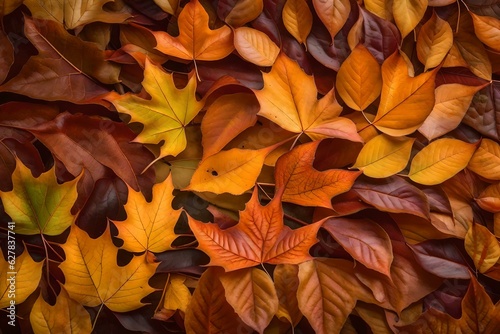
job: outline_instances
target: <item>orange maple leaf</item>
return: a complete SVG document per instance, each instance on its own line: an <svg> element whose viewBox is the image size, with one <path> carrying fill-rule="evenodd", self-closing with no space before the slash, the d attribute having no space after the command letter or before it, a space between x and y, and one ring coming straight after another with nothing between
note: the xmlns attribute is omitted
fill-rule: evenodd
<svg viewBox="0 0 500 334"><path fill-rule="evenodd" d="M258 191L255 187L252 197L246 206L245 210L240 212L240 219L238 224L222 231L217 224L206 224L189 218L189 225L199 243L198 248L210 256L211 260L208 266L220 266L229 271L256 266L263 263L278 264L298 264L311 258L308 252L311 246L317 242L316 234L322 223L321 221L293 230L283 224L283 210L281 204L281 191L274 197L268 205L262 206L258 200Z"/></svg>

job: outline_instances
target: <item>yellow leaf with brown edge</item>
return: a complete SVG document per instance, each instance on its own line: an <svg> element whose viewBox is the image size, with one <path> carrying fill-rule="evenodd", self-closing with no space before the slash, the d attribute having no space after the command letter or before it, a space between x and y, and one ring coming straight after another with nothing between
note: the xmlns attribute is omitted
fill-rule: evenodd
<svg viewBox="0 0 500 334"><path fill-rule="evenodd" d="M30 315L30 323L35 333L62 333L88 333L92 332L92 325L90 315L81 304L70 298L63 286L53 306L45 301L41 293L33 306Z"/></svg>
<svg viewBox="0 0 500 334"><path fill-rule="evenodd" d="M410 158L411 151L415 138L403 137L392 137L382 134L367 142L359 154L355 163L352 167L361 170L366 175L373 178L385 178L400 172L406 167Z"/></svg>
<svg viewBox="0 0 500 334"><path fill-rule="evenodd" d="M316 151L321 141L315 141L298 146L278 159L275 168L276 189L284 189L282 200L304 206L318 206L331 208L331 198L350 190L360 172L337 169L331 169L323 171L316 170L313 166Z"/></svg>
<svg viewBox="0 0 500 334"><path fill-rule="evenodd" d="M73 224L67 240L62 246L65 253L65 259L59 266L65 277L64 287L71 298L85 306L94 307L103 304L113 312L125 312L137 309L145 305L140 300L156 290L148 285L148 281L154 274L158 263L149 263L146 259L146 254L139 256L134 256L126 266L119 266L117 262L118 248L113 244L109 226L101 236L93 240L86 232Z"/></svg>
<svg viewBox="0 0 500 334"><path fill-rule="evenodd" d="M228 24L233 27L239 27L244 25L249 22L254 20L260 15L263 10L264 6L263 0L239 0L232 9L227 15L224 20Z"/></svg>
<svg viewBox="0 0 500 334"><path fill-rule="evenodd" d="M392 8L394 20L403 38L405 38L417 25L420 21L424 15L428 5L428 0L394 0Z"/></svg>
<svg viewBox="0 0 500 334"><path fill-rule="evenodd" d="M351 11L351 5L349 0L313 0L312 2L315 9L320 19L327 29L330 34L332 41L337 33L341 30L347 20Z"/></svg>
<svg viewBox="0 0 500 334"><path fill-rule="evenodd" d="M441 85L435 89L435 104L430 114L418 129L428 140L432 140L441 136L455 129L459 125L466 113L471 103L474 96L480 89L484 88L487 84L479 86L468 86L455 83Z"/></svg>
<svg viewBox="0 0 500 334"><path fill-rule="evenodd" d="M358 134L354 123L346 118L339 116L342 110L335 97L335 93L333 89L318 101L317 97L318 93L313 77L306 74L296 62L287 57L284 53L280 53L274 65L269 73L263 73L264 83L264 88L260 90L253 90L260 104L260 110L258 114L277 124L282 128L293 133L304 133L314 140L330 137L335 137L355 141L363 141Z"/></svg>
<svg viewBox="0 0 500 334"><path fill-rule="evenodd" d="M475 199L477 204L484 210L494 213L500 213L500 183L497 183L490 185L483 190L479 196Z"/></svg>
<svg viewBox="0 0 500 334"><path fill-rule="evenodd" d="M409 174L410 179L415 182L426 185L432 185L439 184L449 179L466 167L475 151L478 145L467 143L457 139L445 138L441 138L431 143L416 154L411 163Z"/></svg>
<svg viewBox="0 0 500 334"><path fill-rule="evenodd" d="M472 171L477 174L485 178L493 180L500 180L500 146L497 142L490 139L483 138L479 147L472 157L467 167Z"/></svg>
<svg viewBox="0 0 500 334"><path fill-rule="evenodd" d="M500 258L500 244L496 237L484 226L473 222L465 237L465 249L474 262L475 267L482 273L488 271L491 267L495 265Z"/></svg>
<svg viewBox="0 0 500 334"><path fill-rule="evenodd" d="M353 109L361 111L365 110L380 94L382 87L382 79L380 67L377 61L364 45L358 44L354 49L346 60L341 65L336 78L336 88L338 93L347 105Z"/></svg>
<svg viewBox="0 0 500 334"><path fill-rule="evenodd" d="M496 51L500 53L500 20L497 18L489 16L482 16L469 12L473 20L474 30L478 39L485 44Z"/></svg>
<svg viewBox="0 0 500 334"><path fill-rule="evenodd" d="M418 129L430 113L434 105L434 95L435 77L437 73L437 69L412 77L408 76L408 66L403 56L397 51L385 60L382 66L382 75L383 83L380 103L373 125L382 132L392 136L403 136L411 133Z"/></svg>
<svg viewBox="0 0 500 334"><path fill-rule="evenodd" d="M11 305L11 300L14 300L16 304L20 304L26 300L36 289L40 282L44 261L36 262L31 257L26 249L19 255L12 259L12 254L6 257L2 254L0 254L0 308L5 308ZM6 242L7 248L12 244Z"/></svg>
<svg viewBox="0 0 500 334"><path fill-rule="evenodd" d="M186 312L184 323L187 333L201 333L206 334L231 333L236 330L240 333L245 334L249 334L253 331L247 327L241 320L226 300L225 291L220 281L220 277L224 273L223 269L215 267L209 267L201 276L198 283Z"/></svg>
<svg viewBox="0 0 500 334"><path fill-rule="evenodd" d="M192 0L185 5L178 17L179 35L175 37L163 31L157 31L153 33L157 41L157 49L163 53L180 59L194 61L199 60L210 61L222 59L228 55L234 50L233 41L233 34L231 29L225 25L214 30L209 29L209 15L198 0Z"/></svg>
<svg viewBox="0 0 500 334"><path fill-rule="evenodd" d="M311 30L313 22L313 17L309 7L305 0L287 0L283 8L282 15L283 24L287 30L300 44L304 44Z"/></svg>
<svg viewBox="0 0 500 334"><path fill-rule="evenodd" d="M38 234L42 234L54 236L62 233L76 221L76 215L71 214L71 209L78 197L77 186L80 176L70 181L60 184L57 181L56 173L54 167L48 171L41 174L38 178L34 178L30 169L25 166L20 160L16 159L16 168L12 175L13 190L8 192L0 191L0 195L5 211L16 224L15 232L19 234L31 235Z"/></svg>
<svg viewBox="0 0 500 334"><path fill-rule="evenodd" d="M253 28L247 27L242 27L234 29L234 46L236 50L243 59L258 66L272 66L274 63L280 51L279 47L263 32Z"/></svg>
<svg viewBox="0 0 500 334"><path fill-rule="evenodd" d="M189 124L203 107L203 103L198 101L195 96L196 86L196 78L191 74L187 84L184 88L178 90L173 79L173 75L165 72L162 68L147 60L144 72L144 79L142 84L146 92L150 95L152 99L144 99L136 95L129 93L121 95L111 94L107 98L116 108L119 112L131 115L131 122L138 122L144 125L143 129L133 141L147 144L157 144L164 141L156 161L169 155L176 156L186 148L187 143L185 127Z"/></svg>
<svg viewBox="0 0 500 334"><path fill-rule="evenodd" d="M453 33L450 24L446 21L442 19L433 11L431 18L423 25L418 34L417 41L417 45L416 49L418 58L424 65L426 71L439 65L443 61L453 44Z"/></svg>
<svg viewBox="0 0 500 334"><path fill-rule="evenodd" d="M263 333L277 311L279 303L277 294L272 279L262 270L255 268L247 268L225 273L220 276L220 280L224 288L227 302L231 305L240 318L249 326L258 332Z"/></svg>
<svg viewBox="0 0 500 334"><path fill-rule="evenodd" d="M321 225L321 221L293 230L284 225L280 193L276 194L272 201L265 206L260 205L258 198L258 191L256 187L250 200L247 204L244 211L240 211L240 219L238 224L223 230L217 224L200 222L189 217L189 225L199 243L198 248L210 256L209 266L222 266L227 272L259 265L264 263L277 264L297 264L310 259L309 249L317 242L316 234Z"/></svg>
<svg viewBox="0 0 500 334"><path fill-rule="evenodd" d="M174 189L171 175L169 175L166 180L153 186L152 193L152 202L147 202L142 193L135 191L128 185L128 198L124 208L127 214L126 220L122 221L112 221L118 230L118 238L122 239L124 244L120 247L128 251L138 253L146 251L158 253L172 249L171 245L177 236L174 232L174 228L179 218L182 211L173 209L172 206L173 197L172 193Z"/></svg>

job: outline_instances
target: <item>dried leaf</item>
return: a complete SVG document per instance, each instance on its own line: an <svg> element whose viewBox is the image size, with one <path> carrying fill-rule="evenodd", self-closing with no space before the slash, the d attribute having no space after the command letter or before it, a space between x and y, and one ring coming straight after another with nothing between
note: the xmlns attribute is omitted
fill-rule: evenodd
<svg viewBox="0 0 500 334"><path fill-rule="evenodd" d="M313 22L313 17L309 7L305 0L287 0L284 6L282 14L283 23L290 34L301 44L305 44L307 38L311 30Z"/></svg>
<svg viewBox="0 0 500 334"><path fill-rule="evenodd" d="M248 27L241 27L234 30L234 47L243 58L249 62L259 66L272 66L274 63L280 51L277 45L264 33L256 29Z"/></svg>
<svg viewBox="0 0 500 334"><path fill-rule="evenodd" d="M467 252L473 260L476 268L482 273L486 272L494 265L495 265L500 258L500 244L494 235L484 226L474 223L465 236L465 248Z"/></svg>
<svg viewBox="0 0 500 334"><path fill-rule="evenodd" d="M474 153L467 167L472 171L479 175L489 179L496 180L500 180L500 145L496 142L490 139L484 138L478 148Z"/></svg>
<svg viewBox="0 0 500 334"><path fill-rule="evenodd" d="M453 44L453 33L449 23L441 18L434 11L432 17L423 25L418 34L417 43L417 47L416 49L418 58L425 66L425 71L438 66L443 61Z"/></svg>

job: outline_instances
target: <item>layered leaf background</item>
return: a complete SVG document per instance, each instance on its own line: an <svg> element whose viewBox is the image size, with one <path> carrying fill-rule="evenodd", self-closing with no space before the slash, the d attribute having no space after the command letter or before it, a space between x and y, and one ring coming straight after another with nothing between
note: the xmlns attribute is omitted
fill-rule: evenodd
<svg viewBox="0 0 500 334"><path fill-rule="evenodd" d="M495 333L500 327L500 27L500 7L495 1L451 0L380 1L376 0L121 0L79 1L8 0L0 3L0 247L0 307L10 306L8 272L16 272L16 327L9 326L5 315L0 323L2 333Z"/></svg>

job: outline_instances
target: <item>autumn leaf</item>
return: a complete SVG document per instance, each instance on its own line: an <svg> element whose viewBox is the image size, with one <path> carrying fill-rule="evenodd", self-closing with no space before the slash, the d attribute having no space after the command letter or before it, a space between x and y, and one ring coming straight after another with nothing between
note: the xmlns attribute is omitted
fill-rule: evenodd
<svg viewBox="0 0 500 334"><path fill-rule="evenodd" d="M500 33L500 21L497 17L485 16L477 15L470 11L474 26L474 30L479 40L493 49L498 52L500 52L500 46L499 48L500 39L498 34Z"/></svg>
<svg viewBox="0 0 500 334"><path fill-rule="evenodd" d="M470 160L476 149L476 145L467 143L456 139L446 138L441 138L431 143L418 153L413 159L411 163L409 174L410 179L421 184L429 185L433 185L441 183L450 178L466 167Z"/></svg>
<svg viewBox="0 0 500 334"><path fill-rule="evenodd" d="M435 70L421 74L415 77L409 77L407 64L402 56L397 51L382 64L382 76L383 82L381 98L377 113L373 123L377 129L391 136L401 136L410 134L420 127L432 110L434 103L434 82L437 71Z"/></svg>
<svg viewBox="0 0 500 334"><path fill-rule="evenodd" d="M313 0L313 5L320 19L323 23L327 29L330 34L332 41L333 41L336 34L338 33L345 23L348 17L351 10L351 5L349 1L345 0Z"/></svg>
<svg viewBox="0 0 500 334"><path fill-rule="evenodd" d="M181 59L193 61L200 60L216 60L224 58L233 51L233 35L231 29L226 25L212 31L209 27L209 16L198 0L192 0L185 5L178 17L179 31L179 36L173 37L168 33L161 31L154 32L158 44L157 49L163 53Z"/></svg>
<svg viewBox="0 0 500 334"><path fill-rule="evenodd" d="M313 17L308 5L305 0L287 0L283 8L282 16L283 22L288 32L300 43L305 44L307 37L311 30L313 22Z"/></svg>
<svg viewBox="0 0 500 334"><path fill-rule="evenodd" d="M264 73L264 89L254 91L261 107L258 114L279 125L284 129L294 133L304 133L314 140L330 137L344 138L353 141L362 141L357 132L353 123L349 120L339 116L342 110L335 98L333 89L321 99L317 101L317 90L313 78L305 73L298 64L282 53L280 53L270 73Z"/></svg>
<svg viewBox="0 0 500 334"><path fill-rule="evenodd" d="M7 261L5 259L4 252L2 252L2 256L0 256L0 308L5 308L11 305L11 300L15 300L16 304L20 304L23 302L35 291L39 284L42 275L43 261L39 262L35 262L26 249L22 254L12 257L12 251L8 252ZM14 291L12 291L11 284L14 284ZM15 296L15 299L12 298L12 292Z"/></svg>
<svg viewBox="0 0 500 334"><path fill-rule="evenodd" d="M146 255L134 256L128 264L120 267L117 263L118 248L112 243L109 226L99 238L95 239L90 238L87 233L76 226L72 226L70 233L66 242L62 247L66 255L66 260L59 265L64 275L65 279L64 287L71 298L85 306L94 307L103 304L111 310L117 312L124 312L136 309L144 305L140 300L155 290L149 286L148 281L154 273L158 264L146 262Z"/></svg>
<svg viewBox="0 0 500 334"><path fill-rule="evenodd" d="M500 145L496 142L486 138L484 138L481 142L480 146L476 150L471 158L467 167L472 171L483 177L494 180L500 180L500 167L498 163L500 162Z"/></svg>
<svg viewBox="0 0 500 334"><path fill-rule="evenodd" d="M160 320L166 320L173 316L177 310L179 310L185 313L190 302L192 297L191 293L188 288L185 284L186 280L185 276L175 274L171 274L169 278L165 288L165 293L163 299L163 306L161 310L154 315L154 318Z"/></svg>
<svg viewBox="0 0 500 334"><path fill-rule="evenodd" d="M453 44L453 33L449 23L441 18L433 11L432 17L423 25L418 34L417 41L417 47L416 49L418 58L425 66L425 72L429 69L437 66L443 61Z"/></svg>
<svg viewBox="0 0 500 334"><path fill-rule="evenodd" d="M167 179L161 183L154 185L152 193L153 197L152 202L148 203L141 192L136 192L131 188L128 189L128 199L124 209L127 213L127 219L124 221L113 221L119 232L118 237L124 241L122 248L131 252L141 252L148 251L158 253L171 249L171 245L177 236L174 232L174 228L181 214L181 210L175 210L172 208L173 192L174 188L170 174Z"/></svg>
<svg viewBox="0 0 500 334"><path fill-rule="evenodd" d="M500 183L496 183L491 185L484 189L476 199L477 204L484 210L495 213L500 212Z"/></svg>
<svg viewBox="0 0 500 334"><path fill-rule="evenodd" d="M220 281L220 277L223 273L223 269L211 267L206 270L200 278L197 288L194 293L191 302L186 310L185 323L187 333L205 333L209 334L213 333L230 332L237 328L242 333L251 333L251 330L244 325L227 301L225 297L225 291Z"/></svg>
<svg viewBox="0 0 500 334"><path fill-rule="evenodd" d="M488 271L492 266L496 264L500 257L500 245L496 237L484 226L474 223L473 222L465 237L465 248L467 252L473 260L476 268L482 273Z"/></svg>
<svg viewBox="0 0 500 334"><path fill-rule="evenodd" d="M123 8L119 11L110 11L103 8L105 5L116 1L112 0L97 0L93 1L77 0L72 0L60 2L56 1L25 0L24 3L31 11L33 17L38 18L57 21L64 24L67 29L73 29L92 22L122 23L132 15Z"/></svg>
<svg viewBox="0 0 500 334"><path fill-rule="evenodd" d="M309 248L317 242L316 234L322 222L318 222L293 230L283 224L283 211L280 201L280 196L276 196L268 205L262 206L258 200L258 189L254 188L253 194L244 211L240 212L240 220L238 224L222 231L216 224L206 224L189 218L189 225L199 243L198 248L210 256L210 266L221 266L227 271L233 271L238 269L252 267L263 263L278 264L282 263L297 264L310 259Z"/></svg>
<svg viewBox="0 0 500 334"><path fill-rule="evenodd" d="M234 30L234 47L242 57L244 59L249 62L259 66L272 66L274 63L280 51L279 47L264 33L256 29L248 27L241 27Z"/></svg>
<svg viewBox="0 0 500 334"><path fill-rule="evenodd" d="M337 91L346 104L353 109L361 111L365 110L380 94L382 87L382 79L379 65L377 61L371 54L362 44L358 44L347 59L343 62L337 74L336 83L336 87Z"/></svg>
<svg viewBox="0 0 500 334"><path fill-rule="evenodd" d="M264 6L263 0L240 0L231 8L229 12L224 19L226 23L233 27L239 27L244 25L255 19L260 15L263 10Z"/></svg>
<svg viewBox="0 0 500 334"><path fill-rule="evenodd" d="M91 332L92 330L90 315L81 304L70 298L64 288L60 288L62 289L57 297L55 305L51 305L45 301L41 293L33 306L30 315L30 321L33 328L37 333L49 333L55 331L59 333L86 332Z"/></svg>
<svg viewBox="0 0 500 334"><path fill-rule="evenodd" d="M276 187L279 189L284 189L282 200L284 201L306 206L319 206L331 208L331 198L347 191L352 187L355 180L359 175L359 172L353 172L337 169L332 169L324 171L318 171L312 166L320 140L309 143L298 146L288 153L279 158L276 164L275 171Z"/></svg>
<svg viewBox="0 0 500 334"><path fill-rule="evenodd" d="M298 308L297 292L299 284L298 271L299 269L297 265L283 264L278 264L273 273L273 278L277 295L279 300L278 310L275 315L279 318L285 318L293 326L297 325L302 318L302 314Z"/></svg>
<svg viewBox="0 0 500 334"><path fill-rule="evenodd" d="M385 178L400 172L405 168L409 160L412 146L414 142L414 138L400 137L392 137L382 134L370 140L363 148L359 154L355 163L352 167L360 170L367 176L375 178Z"/></svg>
<svg viewBox="0 0 500 334"><path fill-rule="evenodd" d="M156 161L169 155L176 156L184 150L187 144L185 128L201 110L203 104L195 99L196 81L195 76L190 77L186 87L178 89L175 85L172 75L167 73L158 66L147 60L142 85L151 98L147 100L132 94L128 94L121 96L112 95L107 98L115 105L119 112L125 113L131 116L131 122L138 122L144 125L144 129L134 140L135 142L157 144L164 141Z"/></svg>
<svg viewBox="0 0 500 334"><path fill-rule="evenodd" d="M58 183L54 168L42 174L38 178L34 178L30 169L23 165L22 161L16 160L16 168L12 176L14 188L11 192L4 192L0 191L0 197L2 200L5 210L16 223L16 233L31 235L35 234L58 235L63 232L75 222L76 216L71 214L71 209L77 198L77 186L80 176L71 181L61 184Z"/></svg>
<svg viewBox="0 0 500 334"><path fill-rule="evenodd" d="M222 274L220 280L224 288L227 302L233 307L235 311L246 324L260 333L263 333L277 311L279 302L278 297L273 282L266 272L256 268L247 268Z"/></svg>
<svg viewBox="0 0 500 334"><path fill-rule="evenodd" d="M399 1L395 0L397 1L393 1L393 5L392 9L395 22L399 29L403 38L407 36L417 25L423 16L427 8L428 0L403 0Z"/></svg>

